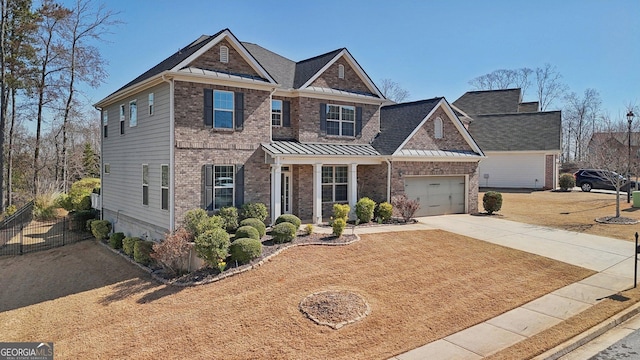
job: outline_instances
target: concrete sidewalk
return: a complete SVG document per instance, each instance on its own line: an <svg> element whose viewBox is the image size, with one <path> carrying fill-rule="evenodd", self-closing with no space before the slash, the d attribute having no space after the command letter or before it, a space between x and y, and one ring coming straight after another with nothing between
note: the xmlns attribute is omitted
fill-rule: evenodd
<svg viewBox="0 0 640 360"><path fill-rule="evenodd" d="M494 318L392 358L396 360L429 359L480 359L515 344L581 312L595 304L598 300L633 286L634 246L633 242L508 221L492 217L462 214L419 218L419 223L408 226L361 227L356 229L357 234L393 231L440 229L546 257L596 271L595 275L562 288ZM630 236L635 229L630 228Z"/></svg>

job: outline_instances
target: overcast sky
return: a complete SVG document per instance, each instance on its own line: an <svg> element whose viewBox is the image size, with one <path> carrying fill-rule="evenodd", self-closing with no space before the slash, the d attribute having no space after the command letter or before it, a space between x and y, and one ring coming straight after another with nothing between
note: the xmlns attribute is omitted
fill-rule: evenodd
<svg viewBox="0 0 640 360"><path fill-rule="evenodd" d="M603 109L615 118L624 115L626 104L640 105L640 0L621 0L599 1L593 0L477 1L447 0L431 1L321 0L270 1L138 0L110 0L105 2L124 23L114 28L100 48L109 65L107 69L110 76L100 88L87 90L90 101L95 103L203 34L210 35L228 27L239 40L256 43L296 62L346 46L374 82L388 77L410 91L410 101L442 96L452 102L471 88L469 80L497 69L534 68L549 63L557 67L571 91L581 94L589 87L598 90L603 100ZM525 101L536 101L531 89L525 97Z"/></svg>

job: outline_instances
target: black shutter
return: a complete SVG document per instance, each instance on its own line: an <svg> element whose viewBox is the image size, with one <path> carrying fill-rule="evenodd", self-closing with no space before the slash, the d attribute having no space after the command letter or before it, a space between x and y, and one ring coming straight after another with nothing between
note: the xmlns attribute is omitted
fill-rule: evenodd
<svg viewBox="0 0 640 360"><path fill-rule="evenodd" d="M234 181L235 191L235 207L240 208L244 203L244 164L237 164L235 168L236 172Z"/></svg>
<svg viewBox="0 0 640 360"><path fill-rule="evenodd" d="M203 209L210 211L214 211L214 184L213 180L214 174L214 165L203 165L203 195L202 193L203 200Z"/></svg>
<svg viewBox="0 0 640 360"><path fill-rule="evenodd" d="M355 134L356 136L360 136L362 131L362 107L356 107L356 111L355 128Z"/></svg>
<svg viewBox="0 0 640 360"><path fill-rule="evenodd" d="M324 103L321 103L320 106L320 130L321 134L326 134L327 123L326 118L326 106L328 106Z"/></svg>
<svg viewBox="0 0 640 360"><path fill-rule="evenodd" d="M291 126L290 117L290 101L282 101L283 105L282 110L283 111L282 116L282 126L285 127L289 127Z"/></svg>
<svg viewBox="0 0 640 360"><path fill-rule="evenodd" d="M241 130L243 129L244 119L244 94L240 92L236 92L235 95L234 104L235 110L235 129L237 130Z"/></svg>
<svg viewBox="0 0 640 360"><path fill-rule="evenodd" d="M211 89L204 89L204 125L209 127L213 127L213 104L214 106L213 99L213 90Z"/></svg>

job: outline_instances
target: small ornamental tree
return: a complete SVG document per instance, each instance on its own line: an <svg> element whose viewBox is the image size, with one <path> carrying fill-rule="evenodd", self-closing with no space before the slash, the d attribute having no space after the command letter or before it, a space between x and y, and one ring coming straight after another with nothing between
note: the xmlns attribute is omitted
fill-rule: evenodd
<svg viewBox="0 0 640 360"><path fill-rule="evenodd" d="M392 197L392 205L398 212L406 223L414 217L415 213L420 207L420 206L417 200L408 199L406 195L402 194L403 195L397 195Z"/></svg>
<svg viewBox="0 0 640 360"><path fill-rule="evenodd" d="M350 206L347 204L334 204L333 207L333 217L334 219L338 219L340 218L346 220L350 211Z"/></svg>
<svg viewBox="0 0 640 360"><path fill-rule="evenodd" d="M569 191L576 185L575 178L573 174L565 173L560 176L559 181L559 185L561 190L564 191Z"/></svg>
<svg viewBox="0 0 640 360"><path fill-rule="evenodd" d="M370 222L373 218L376 204L374 201L367 197L363 197L356 203L355 210L356 215L360 222L361 223L366 223Z"/></svg>
<svg viewBox="0 0 640 360"><path fill-rule="evenodd" d="M346 227L346 221L342 218L338 218L333 221L332 225L333 233L336 237L341 237Z"/></svg>
<svg viewBox="0 0 640 360"><path fill-rule="evenodd" d="M502 205L502 197L501 193L493 191L489 191L484 194L483 199L483 206L486 212L490 215L500 210Z"/></svg>
<svg viewBox="0 0 640 360"><path fill-rule="evenodd" d="M195 249L199 257L201 257L209 266L217 267L219 262L223 261L229 255L228 251L230 246L229 235L221 228L217 228L215 229L206 231L195 238Z"/></svg>
<svg viewBox="0 0 640 360"><path fill-rule="evenodd" d="M220 228L224 226L222 218L219 216L209 216L205 210L201 209L194 209L188 211L185 213L183 222L185 229L195 237L209 230Z"/></svg>
<svg viewBox="0 0 640 360"><path fill-rule="evenodd" d="M179 229L171 233L166 234L165 238L162 242L153 244L153 250L151 257L157 261L167 272L173 275L179 275L185 270L189 255L190 247L191 234L183 228L179 228Z"/></svg>
<svg viewBox="0 0 640 360"><path fill-rule="evenodd" d="M239 227L238 220L238 212L237 208L233 207L223 207L218 214L222 221L223 227L227 232L233 232Z"/></svg>

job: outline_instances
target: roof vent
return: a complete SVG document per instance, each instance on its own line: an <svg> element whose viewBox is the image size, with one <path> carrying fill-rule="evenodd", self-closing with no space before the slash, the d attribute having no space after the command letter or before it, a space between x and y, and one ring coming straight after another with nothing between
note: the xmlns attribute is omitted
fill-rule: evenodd
<svg viewBox="0 0 640 360"><path fill-rule="evenodd" d="M220 46L220 62L224 63L228 63L229 59L229 50L227 46Z"/></svg>
<svg viewBox="0 0 640 360"><path fill-rule="evenodd" d="M343 79L344 79L345 74L344 71L344 65L340 64L338 66L338 78Z"/></svg>

